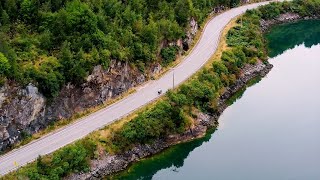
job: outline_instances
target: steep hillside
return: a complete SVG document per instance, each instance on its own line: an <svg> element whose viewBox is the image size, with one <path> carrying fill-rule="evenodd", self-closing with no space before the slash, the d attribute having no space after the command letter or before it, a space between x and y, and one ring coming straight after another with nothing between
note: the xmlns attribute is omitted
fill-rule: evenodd
<svg viewBox="0 0 320 180"><path fill-rule="evenodd" d="M180 54L189 48L196 33L199 25L210 12L218 12L228 7L236 6L239 1L195 0L180 0L176 1L162 0L158 1L142 0L126 1L112 0L9 0L0 3L0 97L0 150L4 150L17 142L22 138L37 132L58 120L69 118L76 114L105 103L130 89L144 82L160 72L163 66L168 66Z"/></svg>

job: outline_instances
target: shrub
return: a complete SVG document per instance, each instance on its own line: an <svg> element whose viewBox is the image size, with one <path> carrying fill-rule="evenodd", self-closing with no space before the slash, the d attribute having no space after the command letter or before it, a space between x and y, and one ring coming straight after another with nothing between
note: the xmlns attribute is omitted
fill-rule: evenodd
<svg viewBox="0 0 320 180"><path fill-rule="evenodd" d="M172 46L164 48L160 51L162 52L160 53L163 60L163 64L166 65L168 65L176 59L176 54L178 50L178 47L176 46Z"/></svg>
<svg viewBox="0 0 320 180"><path fill-rule="evenodd" d="M87 139L81 141L74 143L76 144L69 145L53 153L52 157L46 157L42 158L40 155L38 158L35 165L30 168L28 168L23 172L28 178L33 179L60 179L69 173L74 172L87 171L89 167L88 164L88 160L93 157L93 153L96 149L96 145L91 141Z"/></svg>
<svg viewBox="0 0 320 180"><path fill-rule="evenodd" d="M0 76L2 76L7 75L11 66L10 65L8 60L4 55L3 53L0 53Z"/></svg>

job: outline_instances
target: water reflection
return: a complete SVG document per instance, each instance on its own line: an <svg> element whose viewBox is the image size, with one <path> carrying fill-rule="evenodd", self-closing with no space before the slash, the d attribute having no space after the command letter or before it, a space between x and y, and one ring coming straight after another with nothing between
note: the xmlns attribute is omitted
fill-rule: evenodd
<svg viewBox="0 0 320 180"><path fill-rule="evenodd" d="M313 45L315 45L319 44L320 40L320 20L309 20L307 21L300 21L295 23L289 24L280 25L273 28L272 29L266 36L268 40L269 54L270 57L272 58L283 53L285 50L294 48L296 45L300 45L304 43L305 46L309 48Z"/></svg>
<svg viewBox="0 0 320 180"><path fill-rule="evenodd" d="M213 129L207 132L205 137L189 142L183 143L172 147L159 154L154 156L150 158L145 159L133 165L127 170L116 175L112 177L107 177L107 179L123 179L127 180L129 179L136 180L134 179L147 180L152 179L153 175L160 170L168 168L174 172L179 172L179 168L184 165L184 161L193 150L200 146L204 143L210 141L211 137L215 130Z"/></svg>
<svg viewBox="0 0 320 180"><path fill-rule="evenodd" d="M320 21L302 21L298 23L276 27L267 35L271 56L276 57L270 60L274 67L266 78L254 80L252 84L258 83L245 91L240 91L229 103L236 101L233 105L227 108L220 118L219 130L211 137L213 132L208 133L206 137L187 143L177 145L158 155L135 164L128 170L112 178L115 179L179 179L183 180L194 179L221 179L225 180L244 179L248 180L291 179L301 179L316 180L320 179L320 143L319 139L320 135L319 127L320 123L320 97L319 93L320 89L320 45L315 45L320 43Z"/></svg>
<svg viewBox="0 0 320 180"><path fill-rule="evenodd" d="M152 157L143 160L139 162L132 165L129 169L110 177L106 177L106 179L129 180L137 180L135 179L144 180L151 180L156 173L160 170L164 169L168 169L172 172L179 173L179 168L183 167L185 159L187 159L190 153L191 153L198 147L199 147L210 140L216 129L210 129L207 133L203 138L198 139L188 142L177 145L170 148ZM241 98L246 89L251 86L261 81L261 77L257 77L249 81L246 87L243 88L230 98L227 103L231 105Z"/></svg>

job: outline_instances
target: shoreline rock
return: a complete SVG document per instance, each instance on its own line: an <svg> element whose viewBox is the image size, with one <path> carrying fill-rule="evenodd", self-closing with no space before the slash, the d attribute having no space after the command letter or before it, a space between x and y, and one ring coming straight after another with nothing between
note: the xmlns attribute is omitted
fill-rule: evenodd
<svg viewBox="0 0 320 180"><path fill-rule="evenodd" d="M226 101L231 97L237 92L246 86L249 81L254 78L259 77L264 77L272 69L273 65L259 61L258 63L253 65L249 64L245 65L242 69L242 73L238 79L236 80L235 84L225 89L225 91L220 97L218 103L219 109L217 113L213 114L207 114L199 112L196 119L194 119L194 127L188 130L181 134L171 135L163 139L159 139L155 141L151 144L141 144L137 145L132 149L123 153L114 155L106 154L102 157L91 161L91 169L88 173L83 173L73 174L65 178L70 180L83 179L93 180L96 179L100 179L104 177L121 171L126 169L129 165L142 159L156 154L169 147L173 145L199 138L204 136L209 128L216 128L218 125L218 119L223 111L228 107Z"/></svg>
<svg viewBox="0 0 320 180"><path fill-rule="evenodd" d="M181 134L171 135L163 139L156 140L153 144L137 145L133 149L120 154L114 155L105 154L105 156L99 159L91 161L91 171L85 173L73 174L64 179L76 180L77 179L91 179L89 180L98 179L124 170L131 164L149 156L154 155L171 146L183 142L189 141L193 139L203 137L208 129L214 127L215 129L218 125L218 120L223 111L228 107L227 100L233 96L237 92L246 86L249 81L257 77L264 77L269 73L273 66L267 62L265 64L260 61L256 65L247 64L242 68L242 72L240 76L232 86L226 88L218 100L218 111L214 114L208 115L210 114L199 113L195 121L195 126L191 129ZM295 22L301 20L320 19L316 16L310 17L302 17L298 14L294 13L286 13L279 16L280 17L270 20L261 20L260 24L262 32L267 32L272 26L285 23Z"/></svg>

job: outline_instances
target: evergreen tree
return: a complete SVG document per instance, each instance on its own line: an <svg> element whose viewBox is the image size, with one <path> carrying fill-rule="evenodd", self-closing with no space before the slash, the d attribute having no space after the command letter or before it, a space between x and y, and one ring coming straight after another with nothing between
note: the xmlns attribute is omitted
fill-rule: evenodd
<svg viewBox="0 0 320 180"><path fill-rule="evenodd" d="M4 10L3 9L1 16L1 23L2 25L6 25L10 23L10 18L6 11Z"/></svg>

